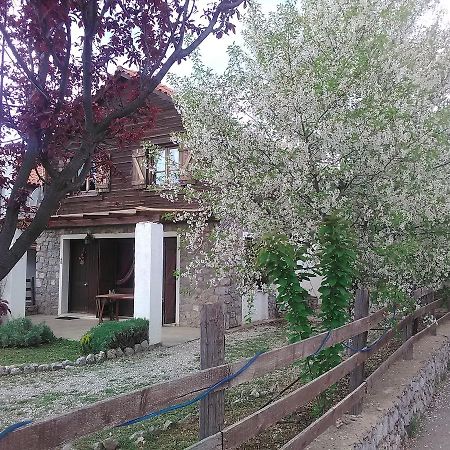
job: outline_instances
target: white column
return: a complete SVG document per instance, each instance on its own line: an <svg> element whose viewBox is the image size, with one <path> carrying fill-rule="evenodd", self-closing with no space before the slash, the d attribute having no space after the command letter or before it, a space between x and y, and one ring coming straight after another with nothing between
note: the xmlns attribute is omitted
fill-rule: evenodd
<svg viewBox="0 0 450 450"><path fill-rule="evenodd" d="M9 302L9 307L13 318L21 317L25 317L26 289L26 277L27 255L25 253L2 282L3 292L0 292L2 298L3 298ZM16 230L14 241L18 238L20 232Z"/></svg>
<svg viewBox="0 0 450 450"><path fill-rule="evenodd" d="M258 321L267 320L269 316L268 311L268 294L261 291L256 291L253 295L253 302L248 303L248 297L244 296L242 299L242 322L244 323L250 318L251 322Z"/></svg>
<svg viewBox="0 0 450 450"><path fill-rule="evenodd" d="M156 344L161 342L162 312L163 261L163 224L148 222L143 222L136 225L135 234L135 277L134 300L134 317L148 319L150 323L149 332L149 344Z"/></svg>

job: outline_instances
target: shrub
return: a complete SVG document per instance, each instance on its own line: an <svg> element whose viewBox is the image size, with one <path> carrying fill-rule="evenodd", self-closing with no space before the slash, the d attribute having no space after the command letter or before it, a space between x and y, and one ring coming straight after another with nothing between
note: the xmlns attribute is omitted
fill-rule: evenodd
<svg viewBox="0 0 450 450"><path fill-rule="evenodd" d="M17 318L19 319L14 319L0 326L0 347L31 347L52 342L56 339L50 328L44 323L33 325L30 319L26 318Z"/></svg>
<svg viewBox="0 0 450 450"><path fill-rule="evenodd" d="M84 354L92 353L96 353L110 349L132 347L136 344L148 339L149 323L147 319L131 319L123 321L112 321L104 322L94 327L81 338L80 343Z"/></svg>

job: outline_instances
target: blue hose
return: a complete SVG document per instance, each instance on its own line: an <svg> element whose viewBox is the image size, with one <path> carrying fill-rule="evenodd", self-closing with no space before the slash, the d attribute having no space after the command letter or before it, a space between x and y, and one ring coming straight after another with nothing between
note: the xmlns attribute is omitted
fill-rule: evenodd
<svg viewBox="0 0 450 450"><path fill-rule="evenodd" d="M238 376L250 367L263 352L259 352L254 356L243 366L236 372L225 377L207 389L202 393L196 397L190 400L170 406L166 408L156 411L134 419L125 422L121 424L115 427L122 427L132 425L161 415L166 413L175 411L184 408L193 404L207 397L211 393L224 384L232 380Z"/></svg>
<svg viewBox="0 0 450 450"><path fill-rule="evenodd" d="M25 420L11 425L7 427L7 428L0 432L0 439L4 438L5 436L14 431L17 429L21 428L32 423L32 421L30 420Z"/></svg>

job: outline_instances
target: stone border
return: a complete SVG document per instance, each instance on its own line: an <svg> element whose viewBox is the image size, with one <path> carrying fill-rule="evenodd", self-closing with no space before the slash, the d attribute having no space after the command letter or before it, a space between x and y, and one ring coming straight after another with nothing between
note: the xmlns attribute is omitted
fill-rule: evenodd
<svg viewBox="0 0 450 450"><path fill-rule="evenodd" d="M408 428L414 418L418 417L426 410L438 388L440 382L444 380L448 374L448 368L450 361L450 342L447 338L443 345L427 359L418 373L412 378L410 382L405 384L403 389L396 398L392 407L383 412L376 424L364 438L362 442L359 442L354 445L354 450L366 450L383 448L401 449L408 434Z"/></svg>
<svg viewBox="0 0 450 450"><path fill-rule="evenodd" d="M450 367L450 323L447 322L437 329L437 336L429 335L423 337L414 343L414 356L412 360L398 360L377 380L374 390L364 398L364 407L362 413L357 416L345 415L307 447L311 450L336 450L344 448L355 450L402 449L407 438L409 425L426 410L434 395L439 390L439 383L448 376Z"/></svg>
<svg viewBox="0 0 450 450"><path fill-rule="evenodd" d="M89 354L86 356L82 356L73 361L67 360L50 363L42 364L33 363L7 366L0 366L0 376L16 375L23 374L32 374L38 372L45 372L65 369L70 370L79 367L101 363L105 361L119 358L125 356L131 356L154 348L159 345L152 345L151 347L146 339L140 343L134 345L134 348L129 347L123 348L111 349L106 352L102 351L96 354Z"/></svg>

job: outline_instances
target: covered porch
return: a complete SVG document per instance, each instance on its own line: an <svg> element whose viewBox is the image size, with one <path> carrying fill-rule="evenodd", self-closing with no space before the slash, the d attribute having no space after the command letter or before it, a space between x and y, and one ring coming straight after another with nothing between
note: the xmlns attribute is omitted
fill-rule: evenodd
<svg viewBox="0 0 450 450"><path fill-rule="evenodd" d="M88 331L98 323L98 319L94 315L84 314L65 314L58 316L38 314L29 317L34 324L45 322L52 330L56 337L73 340L79 340ZM199 339L200 335L200 328L173 326L163 326L161 329L161 345L169 347Z"/></svg>

